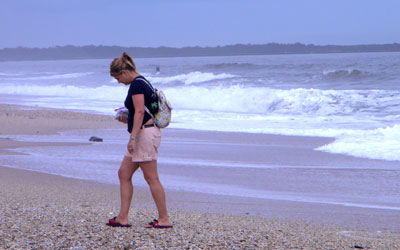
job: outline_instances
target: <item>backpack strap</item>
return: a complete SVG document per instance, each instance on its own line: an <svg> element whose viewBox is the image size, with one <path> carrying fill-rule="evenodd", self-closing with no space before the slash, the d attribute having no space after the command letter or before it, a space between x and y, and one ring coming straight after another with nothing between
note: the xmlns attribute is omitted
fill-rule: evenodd
<svg viewBox="0 0 400 250"><path fill-rule="evenodd" d="M153 119L155 122L155 118L153 114L151 114L151 113L145 105L145 110Z"/></svg>
<svg viewBox="0 0 400 250"><path fill-rule="evenodd" d="M153 93L156 93L155 89L153 87L148 81L141 77L139 77L134 80L140 80L144 82L152 89Z"/></svg>
<svg viewBox="0 0 400 250"><path fill-rule="evenodd" d="M146 80L144 78L140 77L139 77L134 80L140 80L146 83L152 90L155 95L156 93L156 92L152 85ZM144 105L145 111L151 116L154 121L155 121L155 118L153 114L152 115L148 108Z"/></svg>

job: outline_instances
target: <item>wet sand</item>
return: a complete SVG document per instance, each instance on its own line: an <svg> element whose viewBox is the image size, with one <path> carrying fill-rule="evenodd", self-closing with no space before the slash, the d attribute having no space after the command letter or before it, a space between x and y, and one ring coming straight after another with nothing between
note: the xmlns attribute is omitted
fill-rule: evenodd
<svg viewBox="0 0 400 250"><path fill-rule="evenodd" d="M115 229L106 227L105 222L118 212L119 202L118 186L74 179L17 169L0 167L0 202L3 221L0 226L0 245L13 249L95 248L104 249L166 249L216 249L226 248L247 249L349 249L359 246L374 249L400 249L398 227L399 211L391 210L342 206L338 205L275 199L261 199L222 195L214 195L187 191L167 190L168 205L174 229L161 231L146 229L142 226L157 215L148 189L136 187L130 220L133 225L132 229ZM252 176L262 175L262 179L248 180L250 186L263 189L266 182L269 190L278 191L284 188L295 189L307 187L313 189L313 184L306 185L307 176L312 178L311 171L302 176L301 166L326 166L321 170L324 174L345 165L357 164L362 172L369 168L373 171L377 171L373 166L382 162L325 153L313 150L316 146L328 143L333 139L240 134L167 129L164 133L165 144L160 154L185 160L206 158L218 161L229 159L233 161L247 156L250 164L267 164L278 168L253 170ZM55 110L31 109L22 111L18 106L0 105L0 135L51 133L73 129L125 128L110 117ZM1 155L14 154L9 148L25 146L57 146L63 143L17 142L3 137L0 141L0 165L5 164L1 159ZM190 168L186 174L195 176L200 179L213 175L209 182L224 182L224 169L204 167ZM240 167L228 174L230 178L225 181L241 183L248 177ZM160 163L160 174L182 172L182 168L176 167L172 164ZM296 175L292 183L285 183L289 174ZM191 148L181 141L191 141ZM250 144L247 153L243 144ZM263 148L262 153L256 152L256 148ZM279 171L279 166L290 166ZM344 172L357 171L345 169ZM209 155L218 150L218 154ZM332 178L329 174L326 179Z"/></svg>

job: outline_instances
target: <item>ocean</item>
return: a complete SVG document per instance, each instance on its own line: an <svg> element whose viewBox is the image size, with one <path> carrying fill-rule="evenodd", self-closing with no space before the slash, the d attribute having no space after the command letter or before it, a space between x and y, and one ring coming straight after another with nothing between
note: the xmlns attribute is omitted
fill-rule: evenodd
<svg viewBox="0 0 400 250"><path fill-rule="evenodd" d="M139 58L135 60L139 72L143 75L157 88L164 91L174 108L172 123L169 127L201 130L331 137L337 138L334 142L319 148L317 150L366 158L394 161L400 160L400 53L352 53L345 54L275 55L251 56L164 58ZM57 108L113 115L114 109L122 106L127 92L127 87L117 83L109 74L109 65L112 59L93 60L27 61L13 62L0 62L0 93L1 103Z"/></svg>
<svg viewBox="0 0 400 250"><path fill-rule="evenodd" d="M278 200L325 204L398 211L400 207L398 192L400 149L400 53L355 53L351 54L330 54L172 58L141 58L135 60L139 72L143 75L157 88L164 91L174 108L170 128L192 129L187 132L182 130L175 136L174 131L167 129L160 148L159 170L163 185L167 189L262 199L263 201ZM100 114L115 115L114 109L123 106L128 87L117 83L109 74L109 66L112 59L88 60L0 62L0 103L55 108ZM117 173L121 159L126 148L126 132L121 133L121 129L97 130L79 130L62 132L56 135L0 135L1 138L9 138L21 141L46 142L86 142L91 135L101 135L105 143L95 143L90 146L25 147L13 149L20 155L1 155L0 162L2 166L19 168L75 178L114 184L119 184ZM312 136L335 138L325 140L328 144L316 148L318 156L307 155L316 152L305 150L311 145L303 145L298 150L295 145L288 151L286 142L268 142L272 138L261 134ZM241 139L242 134L236 132L232 139L219 133L211 135L200 131L244 132L246 137ZM147 186L142 176L138 174L134 176L134 185ZM293 152L302 152L306 155L293 155ZM199 130L194 136L192 130Z"/></svg>

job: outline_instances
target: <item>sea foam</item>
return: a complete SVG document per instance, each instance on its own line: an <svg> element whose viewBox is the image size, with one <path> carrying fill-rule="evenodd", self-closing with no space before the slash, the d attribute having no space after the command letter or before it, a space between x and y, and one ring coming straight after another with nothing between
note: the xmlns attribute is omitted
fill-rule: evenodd
<svg viewBox="0 0 400 250"><path fill-rule="evenodd" d="M56 74L33 76L23 76L20 74L15 74L15 76L20 76L22 77L18 77L8 78L8 80L25 80L23 81L32 80L49 80L64 79L68 79L82 77L87 76L93 74L93 72L84 72L82 73L72 73Z"/></svg>
<svg viewBox="0 0 400 250"><path fill-rule="evenodd" d="M50 86L46 85L31 85L27 84L14 86L12 85L7 85L3 84L5 85L0 85L0 94L24 95L33 96L49 96L70 97L86 99L111 100L121 100L126 96L126 92L127 88L124 86L110 86L104 85L97 87L92 88L90 87L80 87L72 85L59 85L59 84Z"/></svg>
<svg viewBox="0 0 400 250"><path fill-rule="evenodd" d="M186 74L182 74L173 76L165 77L148 77L148 79L152 82L157 83L164 84L172 82L181 82L187 85L189 85L195 83L207 82L209 81L230 78L234 77L234 75L224 73L220 74L218 74L203 72L195 71L197 72L191 72Z"/></svg>
<svg viewBox="0 0 400 250"><path fill-rule="evenodd" d="M307 89L300 88L287 90L258 87L247 88L239 85L235 85L229 87L219 86L211 88L195 86L185 87L169 88L165 90L168 96L174 103L177 108L201 110L209 110L235 112L242 112L258 114L269 114L274 113L300 115L304 114L313 115L330 115L345 114L354 115L381 111L389 105L400 105L400 91L392 91L370 90L366 91L344 90L329 90Z"/></svg>
<svg viewBox="0 0 400 250"><path fill-rule="evenodd" d="M395 125L391 127L381 128L366 131L358 130L353 130L338 136L334 142L330 144L322 146L318 150L334 153L345 154L365 158L391 160L400 160L400 125Z"/></svg>
<svg viewBox="0 0 400 250"><path fill-rule="evenodd" d="M400 64L398 53L349 54L221 57L147 59L137 59L140 70L156 88L162 89L174 107L171 127L191 129L259 133L268 133L288 135L327 136L336 138L335 142L319 149L324 151L377 159L398 160L397 154L399 150L396 140L400 118L400 93L398 86ZM80 60L78 61L53 61L50 68L48 62L3 62L0 74L0 94L3 102L7 103L88 111L107 114L114 114L114 109L122 106L126 96L127 87L117 83L109 75L109 60ZM163 70L159 73L154 72L155 66L160 66Z"/></svg>
<svg viewBox="0 0 400 250"><path fill-rule="evenodd" d="M380 111L381 116L396 115L400 106L400 91L374 90L357 91L353 90L330 90L308 89L301 88L288 90L263 87L246 87L241 85L225 86L220 85L213 87L189 86L180 86L174 87L160 86L176 109L191 110L202 110L241 113L262 114L266 115L277 114L318 116L341 115L361 116L366 115L373 115ZM24 84L19 85L3 84L0 88L0 94L21 95L48 97L54 96L75 98L84 100L88 99L102 101L118 101L123 102L126 96L127 87L122 85L104 85L96 87L84 87L73 85L47 85ZM159 85L152 84L158 88Z"/></svg>

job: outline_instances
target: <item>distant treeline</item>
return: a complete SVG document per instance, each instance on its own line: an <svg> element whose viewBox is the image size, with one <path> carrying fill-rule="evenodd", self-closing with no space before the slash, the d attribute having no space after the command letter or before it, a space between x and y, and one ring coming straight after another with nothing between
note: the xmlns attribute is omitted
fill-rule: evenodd
<svg viewBox="0 0 400 250"><path fill-rule="evenodd" d="M153 48L143 47L98 46L91 45L87 46L59 46L47 48L26 48L24 47L0 49L0 61L40 60L82 59L101 59L119 57L124 50L131 54L134 58L155 57L180 57L203 56L227 56L250 55L265 55L288 54L302 54L325 53L348 53L371 52L400 52L400 43L386 44L356 45L319 45L295 43L296 44L286 44L271 43L262 45L241 44L212 47L186 47L182 48L162 47Z"/></svg>

